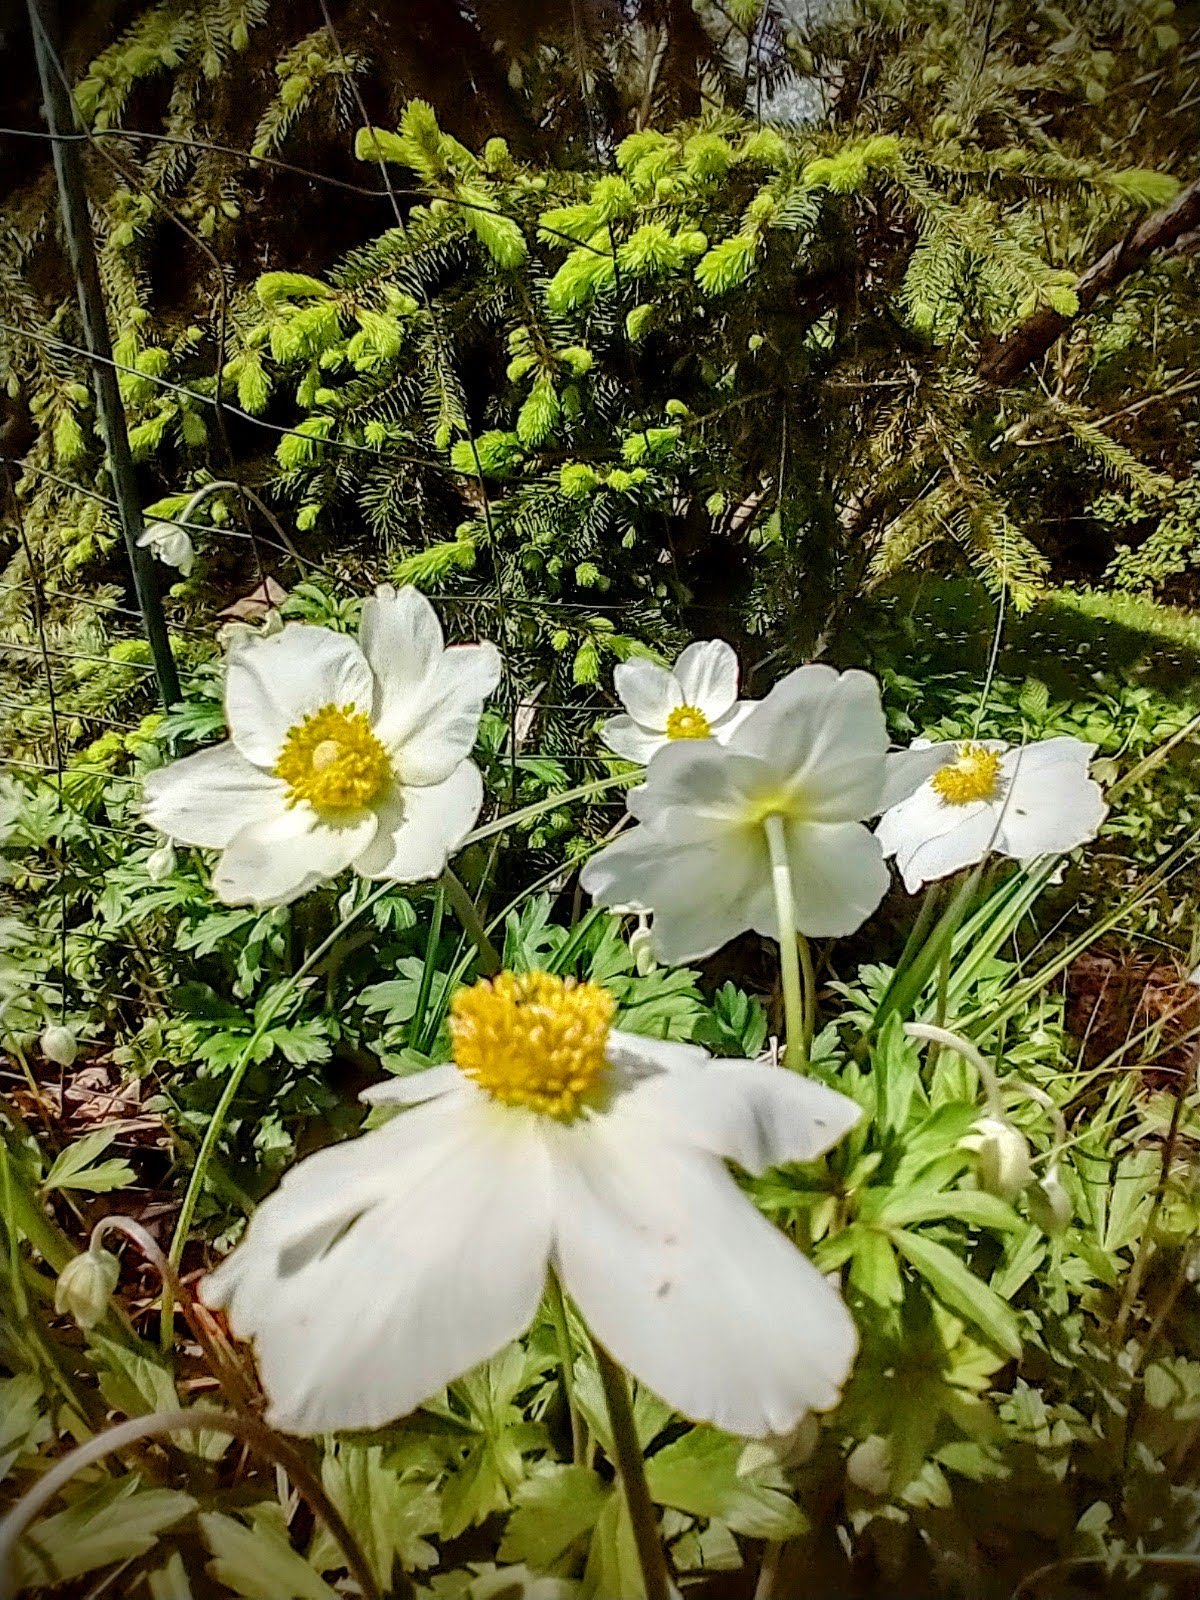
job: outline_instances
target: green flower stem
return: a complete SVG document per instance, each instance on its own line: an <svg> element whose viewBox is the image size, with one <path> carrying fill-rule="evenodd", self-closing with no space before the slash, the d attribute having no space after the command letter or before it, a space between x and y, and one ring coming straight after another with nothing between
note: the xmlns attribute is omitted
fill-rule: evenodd
<svg viewBox="0 0 1200 1600"><path fill-rule="evenodd" d="M809 1061L816 1029L817 988L811 949L808 939L802 934L797 933L796 937L800 961L803 984L803 1048L805 1065Z"/></svg>
<svg viewBox="0 0 1200 1600"><path fill-rule="evenodd" d="M800 942L796 930L794 896L790 864L787 853L783 819L778 815L770 815L763 822L769 850L779 938L781 974L784 1004L786 1041L782 1064L795 1070L804 1070L808 1064L807 1008L802 980ZM804 963L811 975L811 957Z"/></svg>
<svg viewBox="0 0 1200 1600"><path fill-rule="evenodd" d="M670 1600L671 1590L657 1520L647 1484L642 1454L635 1427L627 1383L624 1374L601 1344L593 1341L611 1427L613 1456L628 1508L647 1600Z"/></svg>
<svg viewBox="0 0 1200 1600"><path fill-rule="evenodd" d="M231 1070L204 1134L182 1203L168 1252L168 1262L177 1274L196 1208L218 1140L246 1073L253 1061L256 1047L287 1000L354 922L395 886L385 882L347 915L309 955L288 981L279 984L262 1002L253 1032ZM173 1339L175 1296L169 1279L164 1281L160 1317L160 1343L164 1351L170 1350Z"/></svg>
<svg viewBox="0 0 1200 1600"><path fill-rule="evenodd" d="M557 1273L551 1268L548 1277L547 1288L550 1310L556 1336L563 1389L569 1413L572 1443L572 1462L576 1466L584 1464L586 1457L586 1429L576 1398L574 1382L574 1356L565 1297Z"/></svg>
<svg viewBox="0 0 1200 1600"><path fill-rule="evenodd" d="M480 967L485 976L493 976L501 970L502 959L491 939L466 888L451 869L447 866L440 881L449 902L462 927L474 943L479 955Z"/></svg>
<svg viewBox="0 0 1200 1600"><path fill-rule="evenodd" d="M214 1152L243 1079L253 1059L254 1050L282 1006L355 921L396 885L385 881L345 918L308 956L300 967L264 1001L253 1033L231 1071L208 1125L183 1199L168 1253L169 1264L177 1271ZM634 779L627 773L599 779L495 819L470 833L462 842L462 848L577 799L583 799ZM160 1337L163 1349L169 1349L173 1339L174 1296L168 1281L163 1290L160 1325Z"/></svg>

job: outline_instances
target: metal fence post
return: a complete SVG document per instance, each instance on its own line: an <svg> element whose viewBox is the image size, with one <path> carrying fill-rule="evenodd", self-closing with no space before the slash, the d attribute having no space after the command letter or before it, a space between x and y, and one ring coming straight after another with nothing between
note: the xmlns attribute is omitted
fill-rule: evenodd
<svg viewBox="0 0 1200 1600"><path fill-rule="evenodd" d="M53 155L67 246L77 286L85 343L90 354L97 413L136 594L163 704L168 709L180 699L179 682L151 556L137 544L144 525L102 292L69 91L55 46L54 0L27 0L34 49Z"/></svg>

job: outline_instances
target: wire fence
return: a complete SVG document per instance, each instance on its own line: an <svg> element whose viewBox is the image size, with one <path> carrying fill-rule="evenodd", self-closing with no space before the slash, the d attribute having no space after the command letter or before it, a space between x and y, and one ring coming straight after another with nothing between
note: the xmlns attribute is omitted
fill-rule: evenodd
<svg viewBox="0 0 1200 1600"><path fill-rule="evenodd" d="M118 380L129 377L214 413L219 431L231 420L274 441L303 433L229 403L219 377L211 392L133 367L114 356L89 216L92 202L79 152L87 148L205 254L215 267L216 372L221 374L228 337L225 265L180 215L120 160L121 141L156 137L123 128L93 130L78 118L65 68L36 0L30 0L31 31L49 129L3 128L0 137L50 142L68 253L80 304L81 340L3 321L0 330L13 341L30 342L89 377L104 444L106 493L85 475L60 472L33 453L4 458L4 518L20 580L0 582L0 722L7 728L0 786L0 1012L7 1032L35 1031L39 1022L104 1006L143 1008L170 987L177 952L149 952L121 905L124 871L160 843L141 821L138 758L159 734L162 716L185 705L178 683L208 678L204 693L215 695L221 654L220 631L228 622L259 619L323 564L320 556L303 555L270 506L226 464L228 520L184 515L163 520L240 578L238 599L207 614L174 602L167 591L173 575L142 541L145 523L129 449L128 426ZM507 757L515 770L546 759L572 770L596 765L594 755L538 747L538 719L571 717L581 729L603 709L602 697L521 699L512 682L504 697ZM51 577L24 520L35 505L41 517L76 517L80 503L94 508L95 529L110 548L105 583L71 582L65 565ZM461 613L492 615L502 652L511 650L513 618L534 614L546 626L554 614L618 612L621 607L510 599L501 591L438 601L452 638ZM401 194L382 161L379 189L247 151L212 146L247 163L298 172L339 192L387 203L402 228ZM337 438L328 449L461 477L446 459ZM340 50L327 12L324 25Z"/></svg>
<svg viewBox="0 0 1200 1600"><path fill-rule="evenodd" d="M173 532L191 538L227 575L232 592L204 606L170 596L171 571L139 543L145 518L128 460L128 433L119 380L126 377L206 411L220 436L229 424L273 443L307 434L230 402L220 378L229 344L228 266L187 221L122 158L129 143L159 140L302 176L340 196L387 208L401 233L407 221L402 201L429 196L396 183L381 157L378 184L357 184L306 166L203 139L182 140L124 127L90 128L77 117L64 64L32 0L30 7L50 128L0 128L0 138L51 143L75 278L82 300L82 339L68 337L69 319L57 319L52 332L0 320L0 331L90 378L105 429L105 480L59 470L35 450L4 461L4 519L20 581L0 581L0 721L7 730L0 801L0 1003L12 1020L34 1018L33 987L52 995L59 1012L102 999L121 1004L145 1003L145 990L128 989L131 970L161 990L164 978L142 944L121 923L122 863L145 858L158 842L141 820L137 759L159 732L163 713L178 702L177 673L191 697L216 694L223 627L231 621L259 618L313 575L345 583L338 552L293 536L227 451L218 479L197 483L205 509L164 518ZM205 387L139 368L113 354L90 236L82 150L90 151L136 197L147 202L214 267L211 318L217 382ZM502 751L514 780L536 763L553 763L571 776L603 770L606 757L592 734L598 719L617 708L606 688L583 686L569 699L508 670L501 698L505 727ZM620 625L630 608L600 600L543 599L508 593L497 560L492 591L439 597L436 604L455 639L484 617L509 666L521 655L523 624L545 632L596 616ZM43 517L77 518L89 507L101 543L109 546L108 580L99 585L63 566L51 575L23 523L34 505ZM490 532L490 507L483 472L464 472L443 455L331 436L321 446L330 455L408 467L472 488ZM94 884L109 878L113 926L96 926ZM720 633L728 608L688 603ZM348 83L364 125L372 121L350 73ZM754 392L715 408L754 404L763 397ZM323 5L324 24L335 52L342 48ZM619 816L620 800L597 803Z"/></svg>

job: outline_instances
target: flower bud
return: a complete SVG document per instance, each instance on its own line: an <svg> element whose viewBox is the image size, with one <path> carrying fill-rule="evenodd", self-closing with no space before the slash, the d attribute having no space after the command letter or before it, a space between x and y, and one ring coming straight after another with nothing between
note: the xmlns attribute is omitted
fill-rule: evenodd
<svg viewBox="0 0 1200 1600"><path fill-rule="evenodd" d="M1028 1191L1027 1198L1029 1213L1034 1222L1049 1235L1063 1234L1073 1218L1073 1206L1066 1190L1058 1176L1057 1168L1051 1167L1043 1178Z"/></svg>
<svg viewBox="0 0 1200 1600"><path fill-rule="evenodd" d="M176 851L169 839L151 852L146 860L146 872L151 882L161 883L175 871L177 863Z"/></svg>
<svg viewBox="0 0 1200 1600"><path fill-rule="evenodd" d="M46 1027L42 1033L39 1041L42 1054L49 1060L65 1068L69 1068L74 1062L78 1054L78 1043L73 1030L63 1025L52 1024Z"/></svg>
<svg viewBox="0 0 1200 1600"><path fill-rule="evenodd" d="M154 557L163 563L178 569L183 577L189 577L194 564L194 546L187 531L174 524L160 521L152 523L146 527L137 542L140 547L149 549Z"/></svg>
<svg viewBox="0 0 1200 1600"><path fill-rule="evenodd" d="M634 959L635 968L639 976L646 976L655 969L658 963L654 952L649 918L642 914L637 929L630 935L629 946Z"/></svg>
<svg viewBox="0 0 1200 1600"><path fill-rule="evenodd" d="M976 1153L978 1179L981 1189L1011 1202L1026 1188L1032 1177L1030 1150L1023 1134L1008 1121L998 1117L985 1116L976 1123L973 1132L962 1140L962 1146Z"/></svg>
<svg viewBox="0 0 1200 1600"><path fill-rule="evenodd" d="M847 1459L846 1474L848 1481L855 1487L869 1494L880 1496L887 1494L890 1486L892 1465L889 1440L879 1435L872 1435L858 1444Z"/></svg>
<svg viewBox="0 0 1200 1600"><path fill-rule="evenodd" d="M81 1329L88 1330L95 1327L105 1316L118 1281L120 1268L117 1257L102 1248L88 1250L77 1256L63 1269L58 1278L55 1295L55 1310L61 1314L69 1314Z"/></svg>

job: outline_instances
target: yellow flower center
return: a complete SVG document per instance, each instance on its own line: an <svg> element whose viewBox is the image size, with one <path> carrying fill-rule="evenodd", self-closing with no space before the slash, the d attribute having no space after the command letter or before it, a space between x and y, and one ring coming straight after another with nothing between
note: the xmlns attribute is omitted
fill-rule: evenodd
<svg viewBox="0 0 1200 1600"><path fill-rule="evenodd" d="M393 776L390 761L364 713L330 704L313 713L288 730L274 773L288 785L290 806L305 800L321 811L353 811L367 806L377 800Z"/></svg>
<svg viewBox="0 0 1200 1600"><path fill-rule="evenodd" d="M939 769L930 780L933 789L945 803L957 805L994 798L998 792L1001 761L1001 754L977 744L966 742L960 745L957 760Z"/></svg>
<svg viewBox="0 0 1200 1600"><path fill-rule="evenodd" d="M697 739L706 739L711 737L712 731L710 722L702 710L694 705L684 704L672 709L667 718L666 725L666 735L670 740Z"/></svg>
<svg viewBox="0 0 1200 1600"><path fill-rule="evenodd" d="M453 1058L458 1068L497 1100L564 1120L571 1119L605 1072L607 1039L616 1004L610 994L597 985L543 972L520 974L505 972L458 991L452 1000L449 1023Z"/></svg>

